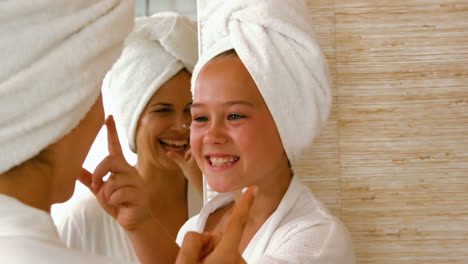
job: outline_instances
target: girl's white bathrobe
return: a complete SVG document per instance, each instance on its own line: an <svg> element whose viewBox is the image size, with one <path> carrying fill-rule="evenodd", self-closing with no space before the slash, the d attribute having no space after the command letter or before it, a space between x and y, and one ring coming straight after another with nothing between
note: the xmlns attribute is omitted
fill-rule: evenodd
<svg viewBox="0 0 468 264"><path fill-rule="evenodd" d="M93 263L100 264L121 263L114 260L98 256L86 255L77 250L67 248L58 236L57 231L50 215L45 212L22 203L14 198L0 194L0 263L11 264L60 264L64 263L71 264Z"/></svg>
<svg viewBox="0 0 468 264"><path fill-rule="evenodd" d="M354 264L355 260L350 235L339 219L330 214L324 205L314 197L310 190L297 179L293 177L288 189L276 210L256 233L243 253L243 258L250 264L282 263L301 264ZM206 204L199 215L193 217L182 227L178 234L177 243L181 246L185 234L190 231L203 232L207 218L214 211L232 202L234 198L233 193L224 193L215 197Z"/></svg>

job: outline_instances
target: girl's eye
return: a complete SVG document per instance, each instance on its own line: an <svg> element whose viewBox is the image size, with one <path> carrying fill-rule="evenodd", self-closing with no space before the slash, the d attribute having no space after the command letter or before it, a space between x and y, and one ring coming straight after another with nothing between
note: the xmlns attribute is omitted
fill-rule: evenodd
<svg viewBox="0 0 468 264"><path fill-rule="evenodd" d="M168 113L172 112L172 109L170 108L160 108L162 109L158 109L152 112L159 113Z"/></svg>
<svg viewBox="0 0 468 264"><path fill-rule="evenodd" d="M198 122L204 122L208 121L208 118L204 116L197 116L193 118L193 121Z"/></svg>
<svg viewBox="0 0 468 264"><path fill-rule="evenodd" d="M245 116L238 114L229 114L228 116L228 120L235 120L243 118L245 118Z"/></svg>

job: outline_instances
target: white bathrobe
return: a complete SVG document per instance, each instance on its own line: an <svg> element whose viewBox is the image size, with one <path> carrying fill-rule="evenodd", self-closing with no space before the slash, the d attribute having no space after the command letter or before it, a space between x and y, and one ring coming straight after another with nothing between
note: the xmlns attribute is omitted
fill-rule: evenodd
<svg viewBox="0 0 468 264"><path fill-rule="evenodd" d="M0 194L0 263L5 264L56 264L61 263L73 264L94 263L98 264L115 263L122 263L114 260L98 256L86 255L76 250L68 249L59 238L57 231L50 215L45 212L29 206L11 197Z"/></svg>
<svg viewBox="0 0 468 264"><path fill-rule="evenodd" d="M126 232L115 219L105 212L99 204L94 195L90 194L88 196L73 202L65 216L57 222L57 227L60 237L68 247L77 249L83 252L110 257L128 263L139 263L135 252ZM189 216L193 216L200 211L201 198L193 186L189 184L188 196L193 199L188 200L189 212Z"/></svg>
<svg viewBox="0 0 468 264"><path fill-rule="evenodd" d="M70 248L76 249L87 253L111 257L116 260L123 261L127 263L139 263L138 259L131 243L125 231L114 218L106 213L102 208L94 196L91 193L90 195L72 203L69 212L61 221L57 223L57 227L60 237L65 243Z"/></svg>
<svg viewBox="0 0 468 264"><path fill-rule="evenodd" d="M243 254L243 258L250 264L271 264L278 263L303 264L307 263L314 264L354 264L355 260L350 235L339 219L330 214L326 207L294 176L277 209L260 228L248 245ZM234 198L233 193L223 193L215 197L206 204L200 214L190 219L180 230L176 241L181 246L185 234L190 231L203 232L208 216L216 210L232 202Z"/></svg>

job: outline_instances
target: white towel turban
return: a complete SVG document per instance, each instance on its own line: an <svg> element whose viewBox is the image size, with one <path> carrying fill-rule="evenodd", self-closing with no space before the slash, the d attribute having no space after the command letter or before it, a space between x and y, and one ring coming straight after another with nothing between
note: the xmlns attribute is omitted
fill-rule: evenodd
<svg viewBox="0 0 468 264"><path fill-rule="evenodd" d="M140 17L135 20L135 28L126 40L124 49L121 56L106 76L105 91L110 95L112 106L116 121L125 132L131 150L136 153L136 130L140 116L144 109L155 92L166 82L184 68L192 72L198 57L197 50L197 36L196 23L188 18L173 12L162 12L149 17Z"/></svg>
<svg viewBox="0 0 468 264"><path fill-rule="evenodd" d="M134 8L134 0L41 0L33 1L15 0L13 1L0 1L0 156L0 174L36 155L42 150L71 131L87 113L96 100L100 92L100 84L105 74L120 54L124 39L133 26Z"/></svg>
<svg viewBox="0 0 468 264"><path fill-rule="evenodd" d="M303 151L319 133L328 117L331 101L331 96L327 64L319 46L314 37L312 25L308 20L307 8L302 0L231 0L229 1L208 1L207 5L200 17L200 31L201 56L192 76L192 89L195 95L196 91L195 83L198 73L207 62L217 55L227 50L234 49L256 83L274 119L287 155L293 166Z"/></svg>

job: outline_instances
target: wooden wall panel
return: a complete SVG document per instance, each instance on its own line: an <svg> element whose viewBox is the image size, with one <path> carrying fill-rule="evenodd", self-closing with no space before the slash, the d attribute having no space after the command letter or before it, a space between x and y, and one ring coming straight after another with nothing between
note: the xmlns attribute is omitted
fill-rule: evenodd
<svg viewBox="0 0 468 264"><path fill-rule="evenodd" d="M328 124L318 139L316 139L313 145L306 153L300 162L296 173L302 177L302 179L313 191L329 208L335 215L341 215L341 210L340 197L339 193L340 189L340 156L338 150L338 116L336 104L334 104L330 115ZM335 23L334 0L317 0L309 3L311 19L314 24L314 28L317 37L327 58L333 85L335 88L335 69L336 65L335 46ZM336 98L336 91L334 91L335 96Z"/></svg>
<svg viewBox="0 0 468 264"><path fill-rule="evenodd" d="M314 21L319 40L329 59L334 79L335 103L330 124L304 159L301 174L308 173L312 175L304 179L311 188L347 225L352 234L359 263L468 263L468 1L439 1L417 0L400 1L350 0L319 1L308 0L311 16Z"/></svg>

